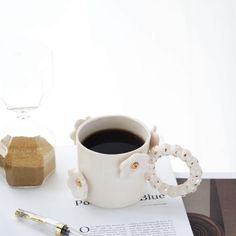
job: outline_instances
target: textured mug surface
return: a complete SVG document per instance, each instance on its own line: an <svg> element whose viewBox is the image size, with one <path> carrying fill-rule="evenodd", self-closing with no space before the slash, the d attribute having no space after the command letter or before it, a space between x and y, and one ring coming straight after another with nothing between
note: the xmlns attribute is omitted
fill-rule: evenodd
<svg viewBox="0 0 236 236"><path fill-rule="evenodd" d="M143 157L148 160L148 156L145 154L148 152L150 143L150 131L141 123L131 118L120 116L109 116L99 118L89 119L83 123L81 125L76 132L76 139L78 158L78 169L84 176L87 182L88 190L87 200L93 204L101 207L114 208L124 207L135 203L140 200L144 193L146 185L146 181L144 177L146 167L142 166L137 167L144 170L142 171L132 171L135 173L130 173L125 167L121 168L123 162L132 157L135 157L134 153L142 153ZM144 144L137 149L130 152L118 154L106 154L98 153L86 148L81 142L86 137L91 134L100 130L111 129L111 128L124 129L133 132L145 140ZM135 158L133 159L130 164L135 163Z"/></svg>

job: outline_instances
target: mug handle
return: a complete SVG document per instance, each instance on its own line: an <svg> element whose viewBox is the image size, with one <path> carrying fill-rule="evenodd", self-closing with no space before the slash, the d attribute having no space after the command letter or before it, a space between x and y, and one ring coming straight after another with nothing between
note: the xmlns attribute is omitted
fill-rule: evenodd
<svg viewBox="0 0 236 236"><path fill-rule="evenodd" d="M201 181L202 174L202 170L197 159L193 156L189 150L185 149L178 145L163 144L159 146L157 145L151 148L149 152L149 169L146 174L146 178L150 183L152 187L157 189L160 193L169 195L171 197L185 196L185 195L196 191ZM155 165L158 160L159 159L166 155L171 155L175 157L179 158L186 163L190 171L190 175L188 179L182 184L176 186L165 183L156 175Z"/></svg>

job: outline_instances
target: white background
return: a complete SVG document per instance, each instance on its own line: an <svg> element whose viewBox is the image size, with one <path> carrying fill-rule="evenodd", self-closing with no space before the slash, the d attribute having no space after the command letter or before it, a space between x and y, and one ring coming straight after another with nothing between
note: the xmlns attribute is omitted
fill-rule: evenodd
<svg viewBox="0 0 236 236"><path fill-rule="evenodd" d="M193 154L199 158L204 170L210 172L236 172L236 93L236 2L232 0L200 0L196 1L178 0L157 1L151 0L102 0L98 1L72 0L10 0L6 1L0 0L0 36L23 34L29 35L44 41L53 49L54 55L55 84L52 92L40 109L40 115L54 132L57 138L57 145L68 145L73 143L68 139L75 120L88 115L93 116L109 114L121 114L133 116L145 122L151 127L156 123L159 134L163 136L166 142L178 143L191 150ZM3 104L1 104L0 110L3 121L5 111Z"/></svg>

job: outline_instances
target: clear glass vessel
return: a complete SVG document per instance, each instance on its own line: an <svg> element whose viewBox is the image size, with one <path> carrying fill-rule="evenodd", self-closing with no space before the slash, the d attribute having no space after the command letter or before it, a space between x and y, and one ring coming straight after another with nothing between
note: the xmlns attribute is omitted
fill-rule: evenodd
<svg viewBox="0 0 236 236"><path fill-rule="evenodd" d="M20 38L0 40L0 96L5 106L12 114L4 114L7 118L6 122L0 125L0 166L5 170L4 174L9 185L21 187L22 186L37 186L42 184L46 177L50 175L55 170L55 159L54 144L55 142L53 134L46 129L43 125L31 118L31 114L34 110L39 108L43 99L51 87L52 83L52 54L50 49L41 42L29 39L29 38L22 37Z"/></svg>

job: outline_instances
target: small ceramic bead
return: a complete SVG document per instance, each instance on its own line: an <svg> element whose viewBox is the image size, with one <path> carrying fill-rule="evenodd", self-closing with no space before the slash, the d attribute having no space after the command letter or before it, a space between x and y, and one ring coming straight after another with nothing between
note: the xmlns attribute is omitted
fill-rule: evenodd
<svg viewBox="0 0 236 236"><path fill-rule="evenodd" d="M165 184L166 183L162 183L158 185L158 191L163 194L167 194L168 192L169 185Z"/></svg>
<svg viewBox="0 0 236 236"><path fill-rule="evenodd" d="M188 191L187 192L186 188L184 184L182 184L178 186L177 190L177 194L180 196L185 196L186 195Z"/></svg>
<svg viewBox="0 0 236 236"><path fill-rule="evenodd" d="M188 180L190 184L195 185L199 185L201 181L200 180L199 178L190 177Z"/></svg>
<svg viewBox="0 0 236 236"><path fill-rule="evenodd" d="M168 190L168 195L171 197L176 197L177 195L177 190L176 186L170 186Z"/></svg>
<svg viewBox="0 0 236 236"><path fill-rule="evenodd" d="M171 147L169 144L164 144L160 146L160 151L162 155L170 155Z"/></svg>
<svg viewBox="0 0 236 236"><path fill-rule="evenodd" d="M185 189L186 189L186 193L193 192L195 189L194 185L192 183L188 182L187 181L184 185Z"/></svg>
<svg viewBox="0 0 236 236"><path fill-rule="evenodd" d="M170 154L176 157L180 156L182 153L182 148L178 145L175 145L171 146Z"/></svg>
<svg viewBox="0 0 236 236"><path fill-rule="evenodd" d="M190 175L194 177L199 177L200 179L202 175L202 171L199 166L199 168L198 168L195 167L191 168L191 170Z"/></svg>
<svg viewBox="0 0 236 236"><path fill-rule="evenodd" d="M196 165L198 165L198 161L195 157L191 156L190 158L186 160L186 163L189 168L196 168Z"/></svg>
<svg viewBox="0 0 236 236"><path fill-rule="evenodd" d="M146 172L144 176L147 181L150 181L151 177L150 173L147 172L147 174Z"/></svg>
<svg viewBox="0 0 236 236"><path fill-rule="evenodd" d="M192 157L192 156L191 152L185 149L183 149L180 156L181 160L186 161L190 158Z"/></svg>
<svg viewBox="0 0 236 236"><path fill-rule="evenodd" d="M155 180L157 184L160 184L161 183L161 179L157 176L156 176Z"/></svg>
<svg viewBox="0 0 236 236"><path fill-rule="evenodd" d="M153 155L150 155L150 159L149 159L151 163L155 163L157 160L157 156Z"/></svg>
<svg viewBox="0 0 236 236"><path fill-rule="evenodd" d="M153 187L157 182L157 177L154 175L150 175L150 183Z"/></svg>
<svg viewBox="0 0 236 236"><path fill-rule="evenodd" d="M154 172L155 174L155 162L148 165L148 172L153 173Z"/></svg>

